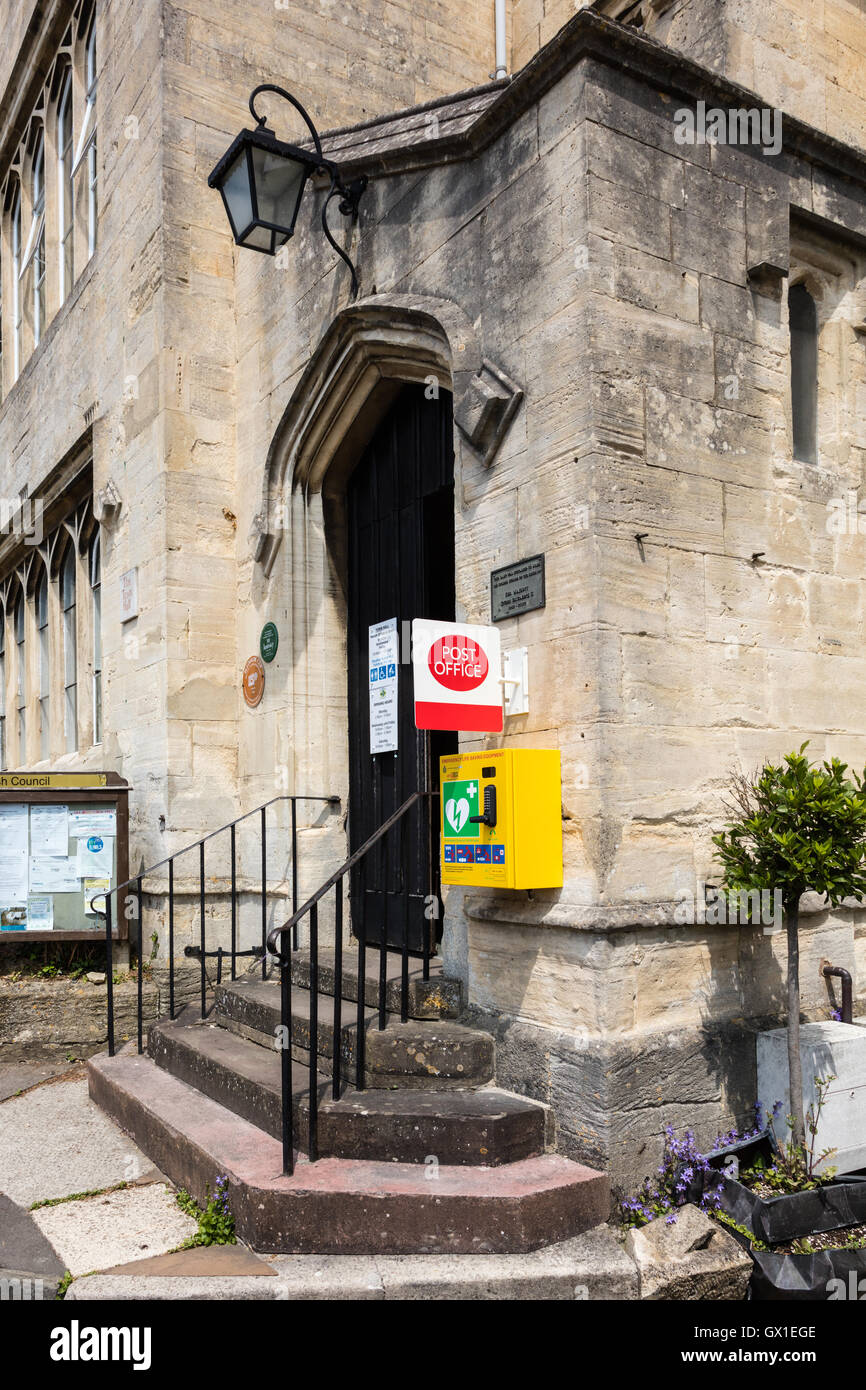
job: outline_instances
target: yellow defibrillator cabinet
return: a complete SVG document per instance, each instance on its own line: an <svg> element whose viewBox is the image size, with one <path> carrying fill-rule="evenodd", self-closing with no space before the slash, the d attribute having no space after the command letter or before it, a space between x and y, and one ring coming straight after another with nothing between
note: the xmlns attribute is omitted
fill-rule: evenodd
<svg viewBox="0 0 866 1390"><path fill-rule="evenodd" d="M558 750L510 748L448 755L440 758L440 850L442 883L515 888L559 887L563 883L560 754Z"/></svg>

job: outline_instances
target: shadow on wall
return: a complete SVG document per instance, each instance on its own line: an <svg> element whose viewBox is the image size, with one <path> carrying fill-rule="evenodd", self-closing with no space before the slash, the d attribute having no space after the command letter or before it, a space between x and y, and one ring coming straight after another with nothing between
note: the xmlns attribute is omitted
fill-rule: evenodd
<svg viewBox="0 0 866 1390"><path fill-rule="evenodd" d="M774 951L774 937L764 935L761 926L730 926L727 930L738 933L735 966L741 1014L721 1019L714 1012L711 1002L715 994L730 992L731 947L719 933L725 929L719 927L707 941L711 972L704 982L705 1005L702 1011L704 1040L701 1049L709 1079L715 1083L717 1114L711 1126L695 1125L699 1147L709 1146L719 1133L734 1127L740 1131L754 1127L757 1092L756 1037L761 1030L780 1026L784 1022L787 991L785 967Z"/></svg>
<svg viewBox="0 0 866 1390"><path fill-rule="evenodd" d="M757 1091L756 1035L760 1032L785 1026L787 1019L787 960L783 934L765 935L760 926L730 927L738 933L736 967L743 1015L721 1024L713 1018L712 995L726 988L724 978L731 969L730 952L718 935L708 942L711 964L710 977L705 981L704 1052L708 1072L717 1082L722 1129L752 1127ZM801 1021L826 1018L838 1004L830 981L817 982L821 959L845 956L844 965L853 956L853 914L833 914L828 909L801 918L800 977L803 1004ZM847 926L852 934L842 953L839 931ZM711 1143L716 1134L698 1132L699 1145Z"/></svg>

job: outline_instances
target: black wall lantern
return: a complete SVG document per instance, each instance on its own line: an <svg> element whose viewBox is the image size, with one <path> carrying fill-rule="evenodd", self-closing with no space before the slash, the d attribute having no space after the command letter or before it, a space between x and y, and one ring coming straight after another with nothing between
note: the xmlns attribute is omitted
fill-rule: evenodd
<svg viewBox="0 0 866 1390"><path fill-rule="evenodd" d="M307 180L316 173L330 174L331 186L322 209L322 226L327 240L349 267L352 278L352 297L356 297L358 286L355 268L350 258L334 239L327 224L327 208L334 197L340 197L339 210L344 216L357 217L359 200L367 184L366 176L346 183L341 179L338 166L323 156L319 135L308 113L290 93L272 84L262 84L254 89L249 100L250 111L256 123L256 130L241 130L208 177L208 185L221 193L234 238L238 245L272 255L292 237ZM278 140L255 109L255 96L267 91L278 94L298 110L310 131L314 148L310 150Z"/></svg>

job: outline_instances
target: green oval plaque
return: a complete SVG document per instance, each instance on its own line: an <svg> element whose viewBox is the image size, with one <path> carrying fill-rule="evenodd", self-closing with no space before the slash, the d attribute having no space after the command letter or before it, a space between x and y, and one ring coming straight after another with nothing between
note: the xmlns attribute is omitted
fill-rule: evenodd
<svg viewBox="0 0 866 1390"><path fill-rule="evenodd" d="M279 646L279 637L276 625L272 622L267 622L263 628L260 637L260 653L263 660L269 663L274 659Z"/></svg>

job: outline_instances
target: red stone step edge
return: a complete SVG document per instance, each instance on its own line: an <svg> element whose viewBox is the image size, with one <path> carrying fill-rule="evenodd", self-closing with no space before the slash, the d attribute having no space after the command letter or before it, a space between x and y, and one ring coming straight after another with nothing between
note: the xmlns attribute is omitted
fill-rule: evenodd
<svg viewBox="0 0 866 1390"><path fill-rule="evenodd" d="M610 1198L608 1176L551 1153L494 1168L408 1164L326 1158L312 1164L300 1156L292 1178L281 1174L281 1150L279 1142L156 1066L147 1056L101 1054L87 1063L90 1096L177 1186L184 1186L200 1203L218 1175L227 1175L238 1236L257 1251L306 1254L522 1253L570 1238L601 1223L609 1217Z"/></svg>

